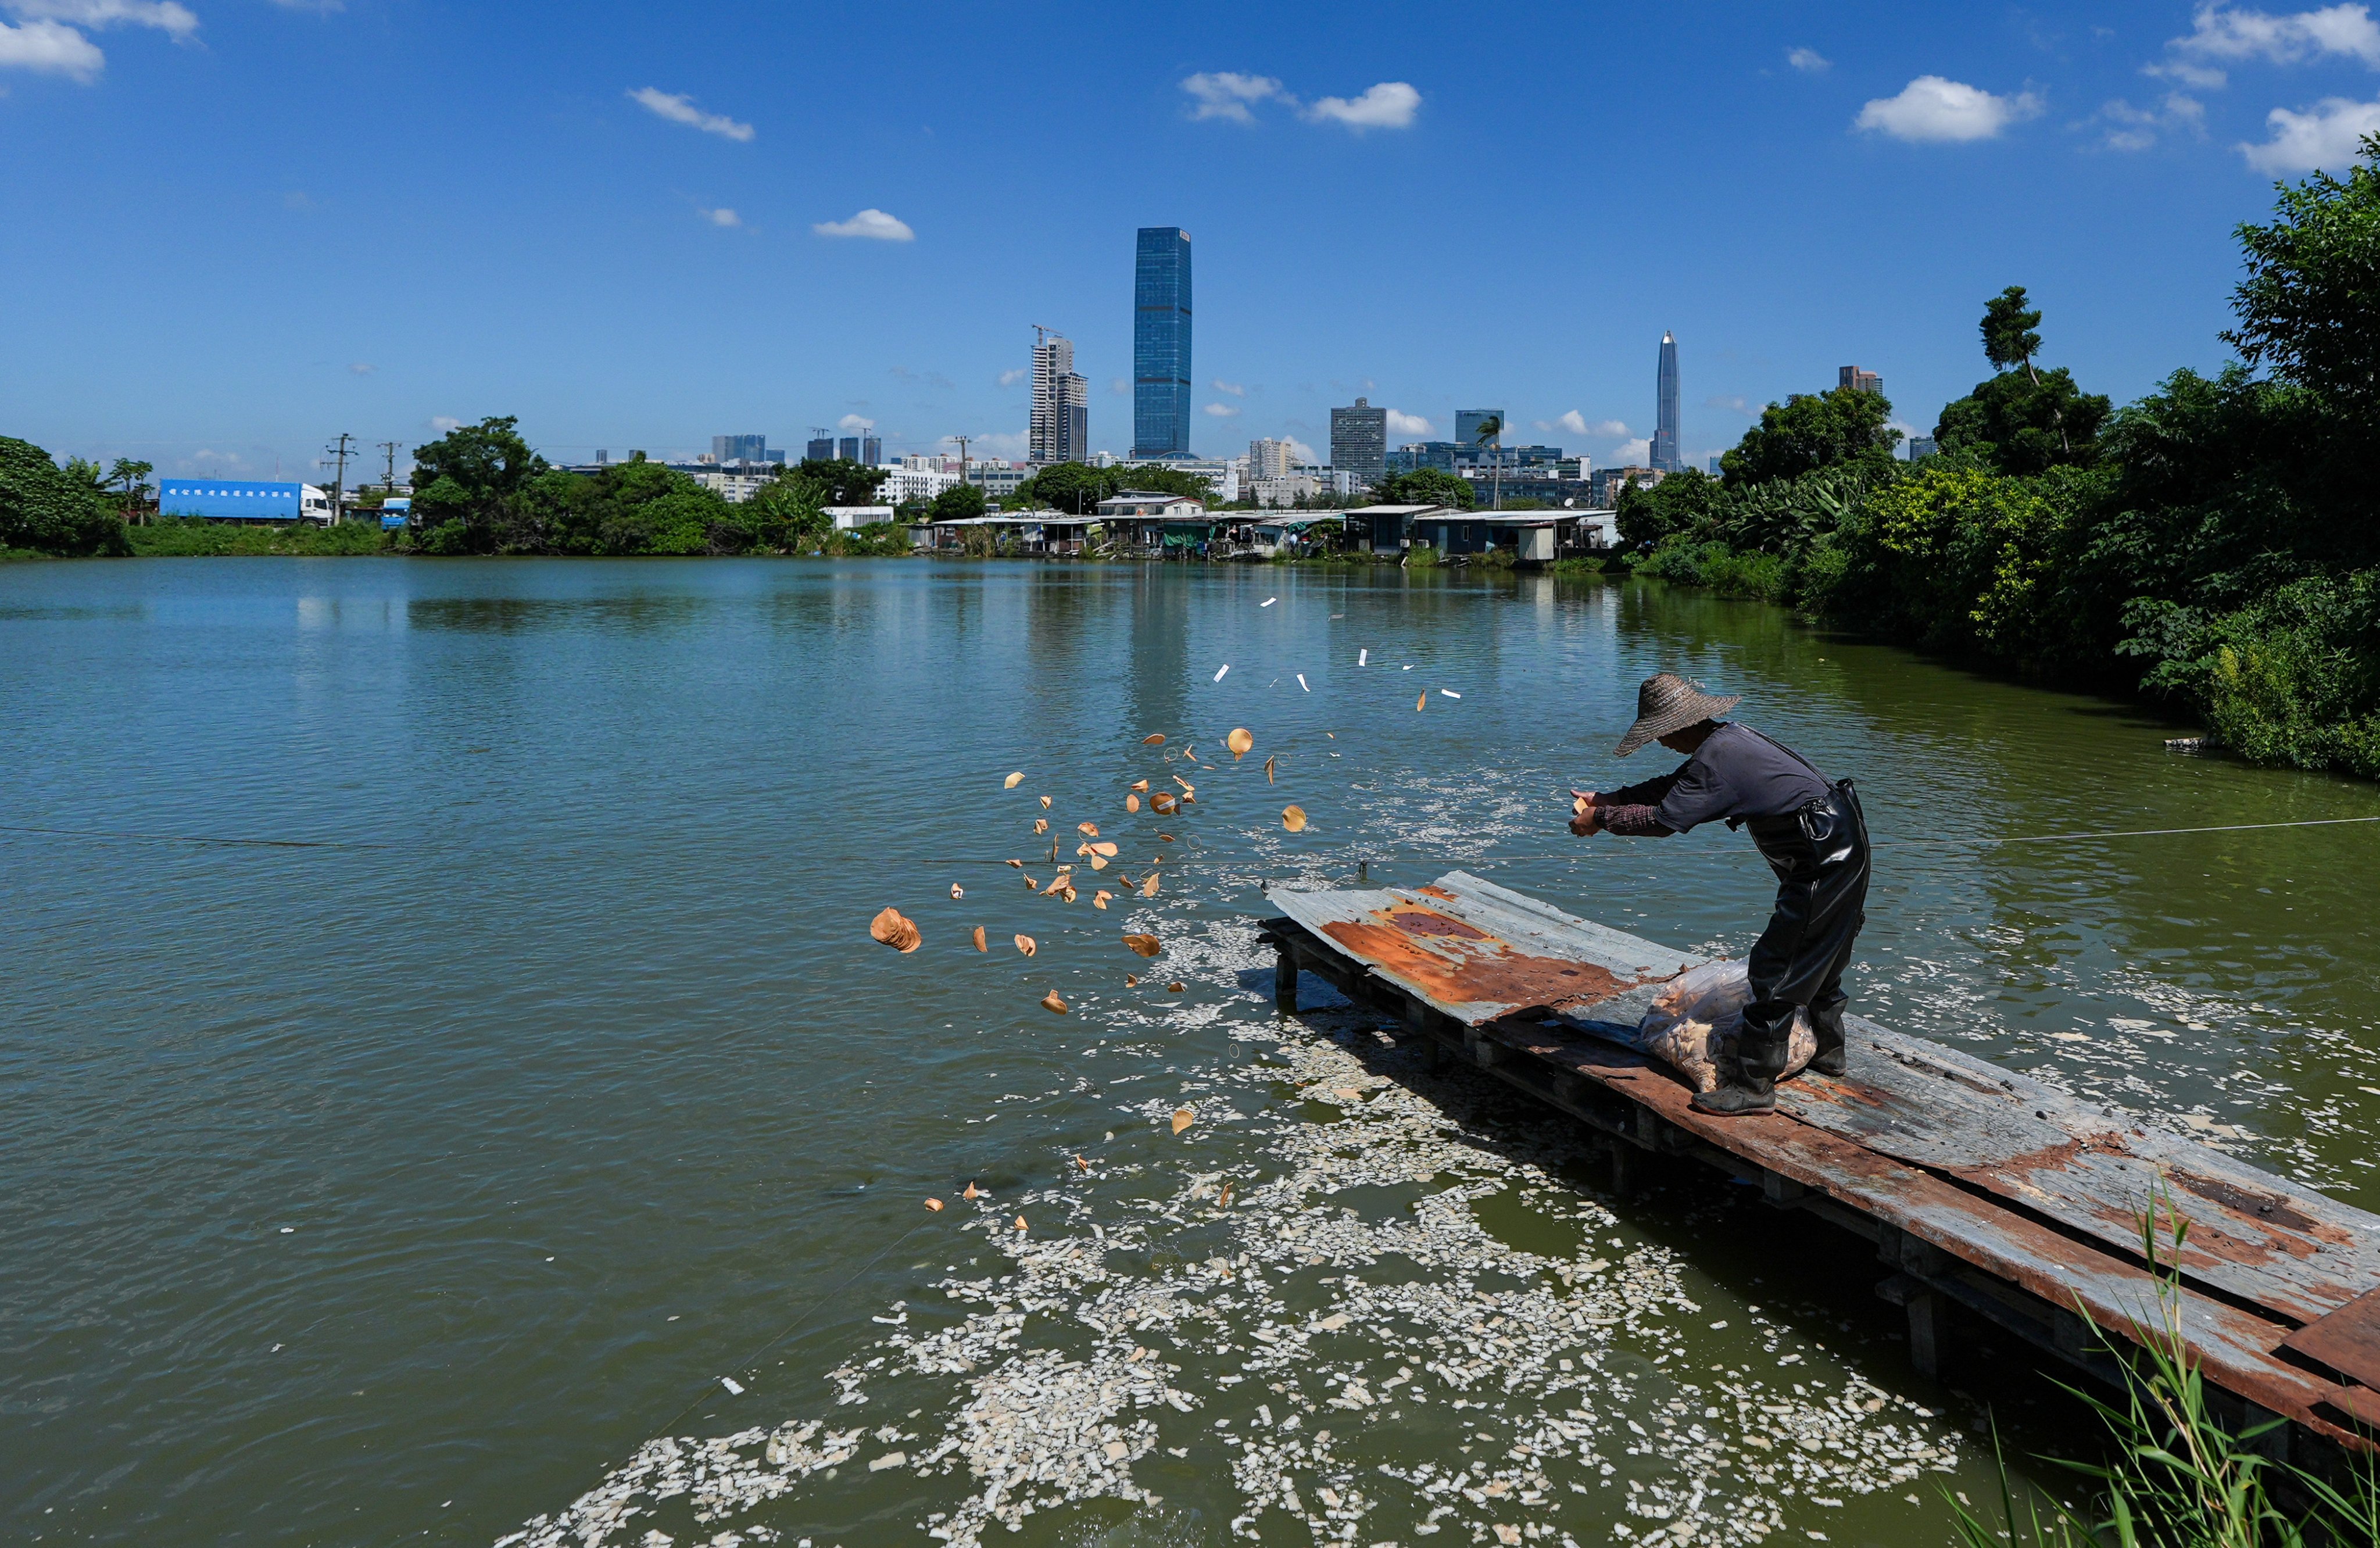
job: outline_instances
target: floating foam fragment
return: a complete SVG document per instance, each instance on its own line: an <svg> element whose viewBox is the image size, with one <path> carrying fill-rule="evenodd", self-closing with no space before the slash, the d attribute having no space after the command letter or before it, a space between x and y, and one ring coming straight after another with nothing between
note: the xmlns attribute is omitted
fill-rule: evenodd
<svg viewBox="0 0 2380 1548"><path fill-rule="evenodd" d="M1311 692L1303 673L1295 675L1302 690Z"/></svg>
<svg viewBox="0 0 2380 1548"><path fill-rule="evenodd" d="M1262 607L1269 607L1274 604L1278 598L1269 598L1259 605Z"/></svg>
<svg viewBox="0 0 2380 1548"><path fill-rule="evenodd" d="M1229 663L1219 667L1212 680L1219 683L1230 669Z"/></svg>
<svg viewBox="0 0 2380 1548"><path fill-rule="evenodd" d="M1441 696L1459 701L1463 696L1460 692L1440 689L1439 692Z"/></svg>
<svg viewBox="0 0 2380 1548"><path fill-rule="evenodd" d="M1368 649L1359 649L1359 655L1358 664L1359 667L1367 664Z"/></svg>
<svg viewBox="0 0 2380 1548"><path fill-rule="evenodd" d="M746 1391L745 1387L732 1377L723 1376L719 1379L723 1387L732 1395L740 1396Z"/></svg>

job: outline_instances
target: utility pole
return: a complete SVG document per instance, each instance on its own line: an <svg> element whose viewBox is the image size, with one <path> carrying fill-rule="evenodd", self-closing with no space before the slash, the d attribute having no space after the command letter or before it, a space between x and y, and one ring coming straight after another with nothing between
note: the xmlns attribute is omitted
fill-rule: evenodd
<svg viewBox="0 0 2380 1548"><path fill-rule="evenodd" d="M384 477L384 490L387 494L394 495L394 459L398 444L394 442L378 443L379 448L383 450L386 459L386 466Z"/></svg>
<svg viewBox="0 0 2380 1548"><path fill-rule="evenodd" d="M962 435L950 438L956 440L961 447L962 468L961 471L962 488L967 483L969 437Z"/></svg>
<svg viewBox="0 0 2380 1548"><path fill-rule="evenodd" d="M353 449L350 445L353 436L348 433L341 433L334 445L324 447L326 452L334 454L336 458L336 470L334 485L333 525L344 523L344 484L346 461Z"/></svg>

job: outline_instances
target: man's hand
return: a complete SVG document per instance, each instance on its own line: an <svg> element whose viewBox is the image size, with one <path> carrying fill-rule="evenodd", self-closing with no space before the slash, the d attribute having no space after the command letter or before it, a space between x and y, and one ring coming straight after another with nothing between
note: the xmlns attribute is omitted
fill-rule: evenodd
<svg viewBox="0 0 2380 1548"><path fill-rule="evenodd" d="M1573 816L1569 824L1570 831L1580 836L1590 836L1603 828L1597 804L1597 792L1573 790Z"/></svg>

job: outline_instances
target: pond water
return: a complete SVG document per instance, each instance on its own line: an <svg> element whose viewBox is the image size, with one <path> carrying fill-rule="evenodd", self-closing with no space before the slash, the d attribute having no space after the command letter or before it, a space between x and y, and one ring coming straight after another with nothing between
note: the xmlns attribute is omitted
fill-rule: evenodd
<svg viewBox="0 0 2380 1548"><path fill-rule="evenodd" d="M2083 1434L2019 1353L1917 1377L1860 1249L1691 1165L1623 1201L1570 1127L1461 1071L1434 1072L1315 984L1298 1020L1273 1015L1260 886L1423 882L1457 865L1655 940L1740 954L1766 917L1766 868L1723 829L1654 844L1567 835L1567 790L1658 773L1665 754L1610 759L1643 675L1671 667L1746 697L1739 715L1859 781L1879 847L1853 1008L2118 1104L2372 1208L2380 824L1977 843L2374 814L2372 786L2166 752L2169 726L2130 706L2001 683L1797 627L1778 611L1628 582L1314 569L797 562L159 560L0 567L0 848L10 880L0 935L10 1033L0 1044L0 1381L12 1540L65 1542L1949 1542L1944 1487L1984 1497L1989 1403L2022 1449ZM1176 815L1124 810L1133 781L1197 792ZM1079 900L1045 900L1006 861L1047 881L1057 836ZM887 904L923 930L910 956L868 937ZM1121 847L1104 873L1074 854L1084 821Z"/></svg>

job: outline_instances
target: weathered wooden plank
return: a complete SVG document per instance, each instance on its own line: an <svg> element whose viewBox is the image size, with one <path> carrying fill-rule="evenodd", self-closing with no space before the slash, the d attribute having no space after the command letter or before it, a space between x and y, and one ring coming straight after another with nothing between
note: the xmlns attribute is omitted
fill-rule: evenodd
<svg viewBox="0 0 2380 1548"><path fill-rule="evenodd" d="M1694 1113L1683 1084L1635 1054L1598 1039L1568 1036L1548 1022L1535 1026L1498 1025L1485 1033L1552 1067L1618 1091L1682 1130L1761 1168L1791 1179L2058 1306L2078 1306L2097 1325L2128 1341L2137 1325L2155 1326L2155 1284L2146 1268L1991 1203L1924 1171L1783 1115L1720 1119ZM2338 1439L2348 1435L2325 1406L2347 1411L2340 1387L2279 1356L2289 1326L2203 1295L2184 1294L2182 1324L2208 1378L2226 1389Z"/></svg>
<svg viewBox="0 0 2380 1548"><path fill-rule="evenodd" d="M2284 1342L2286 1347L2371 1388L2380 1389L2380 1289L2374 1289L2322 1319L2295 1331Z"/></svg>

